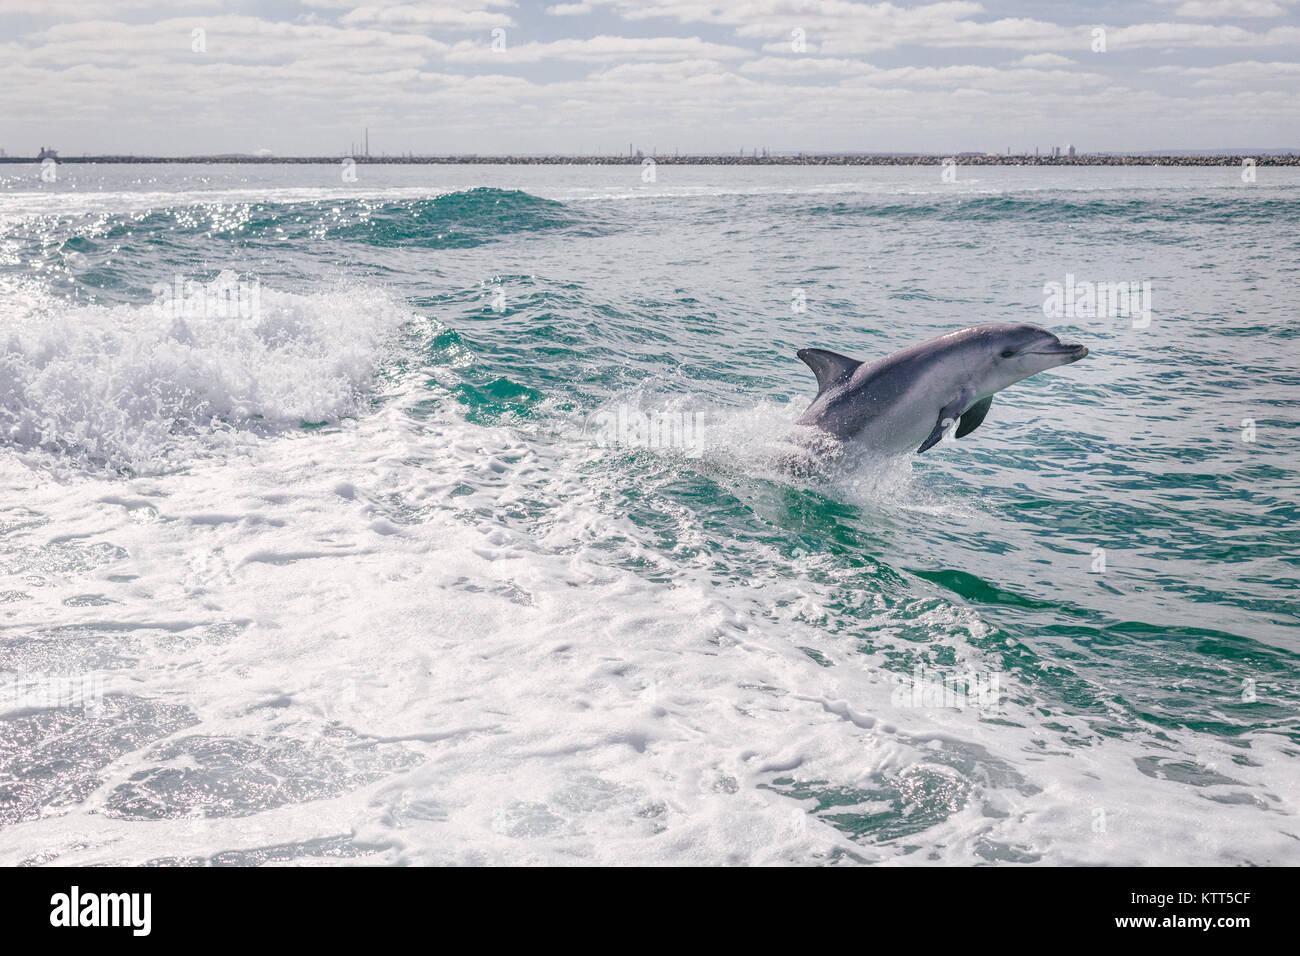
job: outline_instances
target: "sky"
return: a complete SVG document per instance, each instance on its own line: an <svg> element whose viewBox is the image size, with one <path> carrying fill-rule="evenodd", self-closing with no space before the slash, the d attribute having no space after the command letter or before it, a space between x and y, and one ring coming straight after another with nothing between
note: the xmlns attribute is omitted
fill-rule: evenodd
<svg viewBox="0 0 1300 956"><path fill-rule="evenodd" d="M28 156L49 145L67 156L119 153L172 156L268 151L277 155L342 156L369 131L371 154L613 154L635 148L648 154L816 151L1025 152L1073 143L1080 152L1300 147L1300 0L1150 0L1146 2L991 2L877 3L861 0L581 0L575 2L347 0L0 0L0 150Z"/></svg>

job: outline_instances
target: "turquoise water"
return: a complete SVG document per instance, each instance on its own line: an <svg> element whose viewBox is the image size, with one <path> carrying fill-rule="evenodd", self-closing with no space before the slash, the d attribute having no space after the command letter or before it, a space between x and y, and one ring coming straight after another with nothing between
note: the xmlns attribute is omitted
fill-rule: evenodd
<svg viewBox="0 0 1300 956"><path fill-rule="evenodd" d="M1265 167L1249 186L1231 168L974 168L943 184L939 168L660 167L649 184L638 167L361 167L353 184L332 167L62 167L54 184L19 166L0 176L0 620L0 823L6 862L207 861L504 862L1297 863L1298 521L1300 173ZM816 390L794 351L813 345L871 359L952 329L994 320L1039 323L1093 354L1002 391L980 430L914 459L788 466L806 436L793 424ZM1044 283L1150 282L1152 321L1044 315ZM165 314L157 289L224 276L256 294L255 315ZM93 706L32 702L57 676L103 688ZM642 417L680 428L648 443L615 425Z"/></svg>

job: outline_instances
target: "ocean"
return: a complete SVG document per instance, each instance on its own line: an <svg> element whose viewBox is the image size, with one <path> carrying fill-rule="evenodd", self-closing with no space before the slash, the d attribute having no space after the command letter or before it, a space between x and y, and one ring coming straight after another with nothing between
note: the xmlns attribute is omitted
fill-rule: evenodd
<svg viewBox="0 0 1300 956"><path fill-rule="evenodd" d="M1300 864L1300 614L1300 454L1300 169L1260 167L1251 183L1236 168L1009 167L936 167L61 165L48 183L35 166L0 166L0 863L7 864ZM1000 392L980 430L921 455L890 461L813 454L797 419L817 390L795 351L815 345L867 360L978 322L1035 322L1092 353Z"/></svg>

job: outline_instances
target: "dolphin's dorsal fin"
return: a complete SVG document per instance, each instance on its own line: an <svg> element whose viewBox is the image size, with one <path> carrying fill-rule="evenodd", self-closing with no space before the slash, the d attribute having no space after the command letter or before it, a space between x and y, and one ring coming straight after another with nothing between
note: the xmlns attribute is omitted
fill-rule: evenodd
<svg viewBox="0 0 1300 956"><path fill-rule="evenodd" d="M817 378L820 393L851 375L863 363L843 355L827 350L815 348L808 348L797 351L797 356L810 367Z"/></svg>

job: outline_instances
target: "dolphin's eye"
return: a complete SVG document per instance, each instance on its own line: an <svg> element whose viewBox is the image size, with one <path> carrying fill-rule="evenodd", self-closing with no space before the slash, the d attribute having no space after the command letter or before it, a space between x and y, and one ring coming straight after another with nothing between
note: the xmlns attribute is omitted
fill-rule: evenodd
<svg viewBox="0 0 1300 956"><path fill-rule="evenodd" d="M1008 349L1001 352L1001 357L1005 359L1006 358L1011 358L1016 354L1015 350Z"/></svg>

